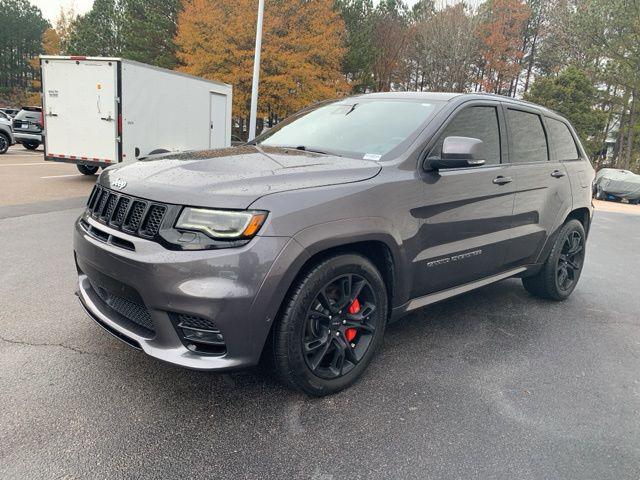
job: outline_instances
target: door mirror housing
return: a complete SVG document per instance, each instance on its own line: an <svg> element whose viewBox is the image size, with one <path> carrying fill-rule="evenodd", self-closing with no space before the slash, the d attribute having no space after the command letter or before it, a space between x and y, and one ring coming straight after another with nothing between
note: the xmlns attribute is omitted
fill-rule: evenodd
<svg viewBox="0 0 640 480"><path fill-rule="evenodd" d="M483 141L477 138L454 136L449 136L444 139L440 158L427 159L426 165L429 169L436 170L452 168L457 168L474 167L484 165L487 157L486 152L486 147Z"/></svg>

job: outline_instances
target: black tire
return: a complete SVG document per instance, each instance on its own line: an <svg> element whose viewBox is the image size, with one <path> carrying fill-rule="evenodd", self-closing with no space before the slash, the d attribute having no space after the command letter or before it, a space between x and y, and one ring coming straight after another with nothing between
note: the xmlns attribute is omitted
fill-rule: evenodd
<svg viewBox="0 0 640 480"><path fill-rule="evenodd" d="M29 150L35 150L39 147L40 143L38 142L23 142L23 147Z"/></svg>
<svg viewBox="0 0 640 480"><path fill-rule="evenodd" d="M96 174L99 168L98 166L95 166L78 164L77 167L78 171L84 175L92 175Z"/></svg>
<svg viewBox="0 0 640 480"><path fill-rule="evenodd" d="M583 225L577 219L571 219L562 226L555 240L551 251L540 272L534 276L522 278L524 288L533 295L542 298L560 301L567 299L577 285L584 264L586 236ZM579 248L575 245L576 239L579 239Z"/></svg>
<svg viewBox="0 0 640 480"><path fill-rule="evenodd" d="M374 265L365 257L355 254L344 254L329 258L315 265L296 281L284 303L273 333L271 354L277 375L287 387L301 390L312 396L322 396L334 393L348 387L357 381L369 364L382 342L388 309L388 296L383 278ZM332 304L331 295L336 289L350 294L340 296L337 302ZM355 297L363 300L361 305L358 301L357 311L352 312L355 302L350 298L356 292ZM331 309L323 307L327 304L320 301L321 291L325 294L323 298ZM357 330L357 336L349 338L352 333L345 330ZM336 285L346 287L342 291ZM350 328L357 323L358 329Z"/></svg>
<svg viewBox="0 0 640 480"><path fill-rule="evenodd" d="M7 152L10 145L10 141L9 137L5 134L0 132L0 154L4 154Z"/></svg>

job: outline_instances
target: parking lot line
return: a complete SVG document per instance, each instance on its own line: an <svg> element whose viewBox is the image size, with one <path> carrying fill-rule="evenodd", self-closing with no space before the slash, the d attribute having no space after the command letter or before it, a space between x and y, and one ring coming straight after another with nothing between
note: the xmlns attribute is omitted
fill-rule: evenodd
<svg viewBox="0 0 640 480"><path fill-rule="evenodd" d="M67 177L73 177L80 176L83 174L66 174L62 175L45 176L39 177L42 179L58 178Z"/></svg>
<svg viewBox="0 0 640 480"><path fill-rule="evenodd" d="M42 165L50 165L52 164L61 165L60 163L42 162L35 162L33 163L24 163L4 164L0 164L0 167L19 166L23 166Z"/></svg>

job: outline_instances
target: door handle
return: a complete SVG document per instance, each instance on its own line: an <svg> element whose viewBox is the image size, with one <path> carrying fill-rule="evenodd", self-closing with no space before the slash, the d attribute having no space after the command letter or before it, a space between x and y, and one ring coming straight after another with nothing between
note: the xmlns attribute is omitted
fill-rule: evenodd
<svg viewBox="0 0 640 480"><path fill-rule="evenodd" d="M58 114L50 112L46 114L46 116L53 117L57 117L58 115Z"/></svg>
<svg viewBox="0 0 640 480"><path fill-rule="evenodd" d="M498 176L492 180L492 183L499 185L502 185L507 184L513 181L514 180L510 177Z"/></svg>
<svg viewBox="0 0 640 480"><path fill-rule="evenodd" d="M556 178L560 178L564 176L566 174L559 170L554 170L551 174L552 177Z"/></svg>

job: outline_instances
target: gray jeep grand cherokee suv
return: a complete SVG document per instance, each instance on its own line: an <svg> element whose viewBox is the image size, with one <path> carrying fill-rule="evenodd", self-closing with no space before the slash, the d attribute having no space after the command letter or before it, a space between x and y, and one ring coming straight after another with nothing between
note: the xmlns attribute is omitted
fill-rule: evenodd
<svg viewBox="0 0 640 480"><path fill-rule="evenodd" d="M508 277L521 276L525 288L534 295L553 300L567 299L577 284L584 261L586 239L592 214L591 189L594 172L573 129L563 117L535 105L496 96L425 93L389 93L363 95L317 105L293 116L245 146L221 150L159 155L142 161L111 167L102 173L75 228L75 255L79 277L79 297L90 316L113 335L154 357L192 369L223 371L257 364L262 357L271 360L284 383L313 395L326 395L349 386L362 374L381 344L386 323L416 309Z"/></svg>

